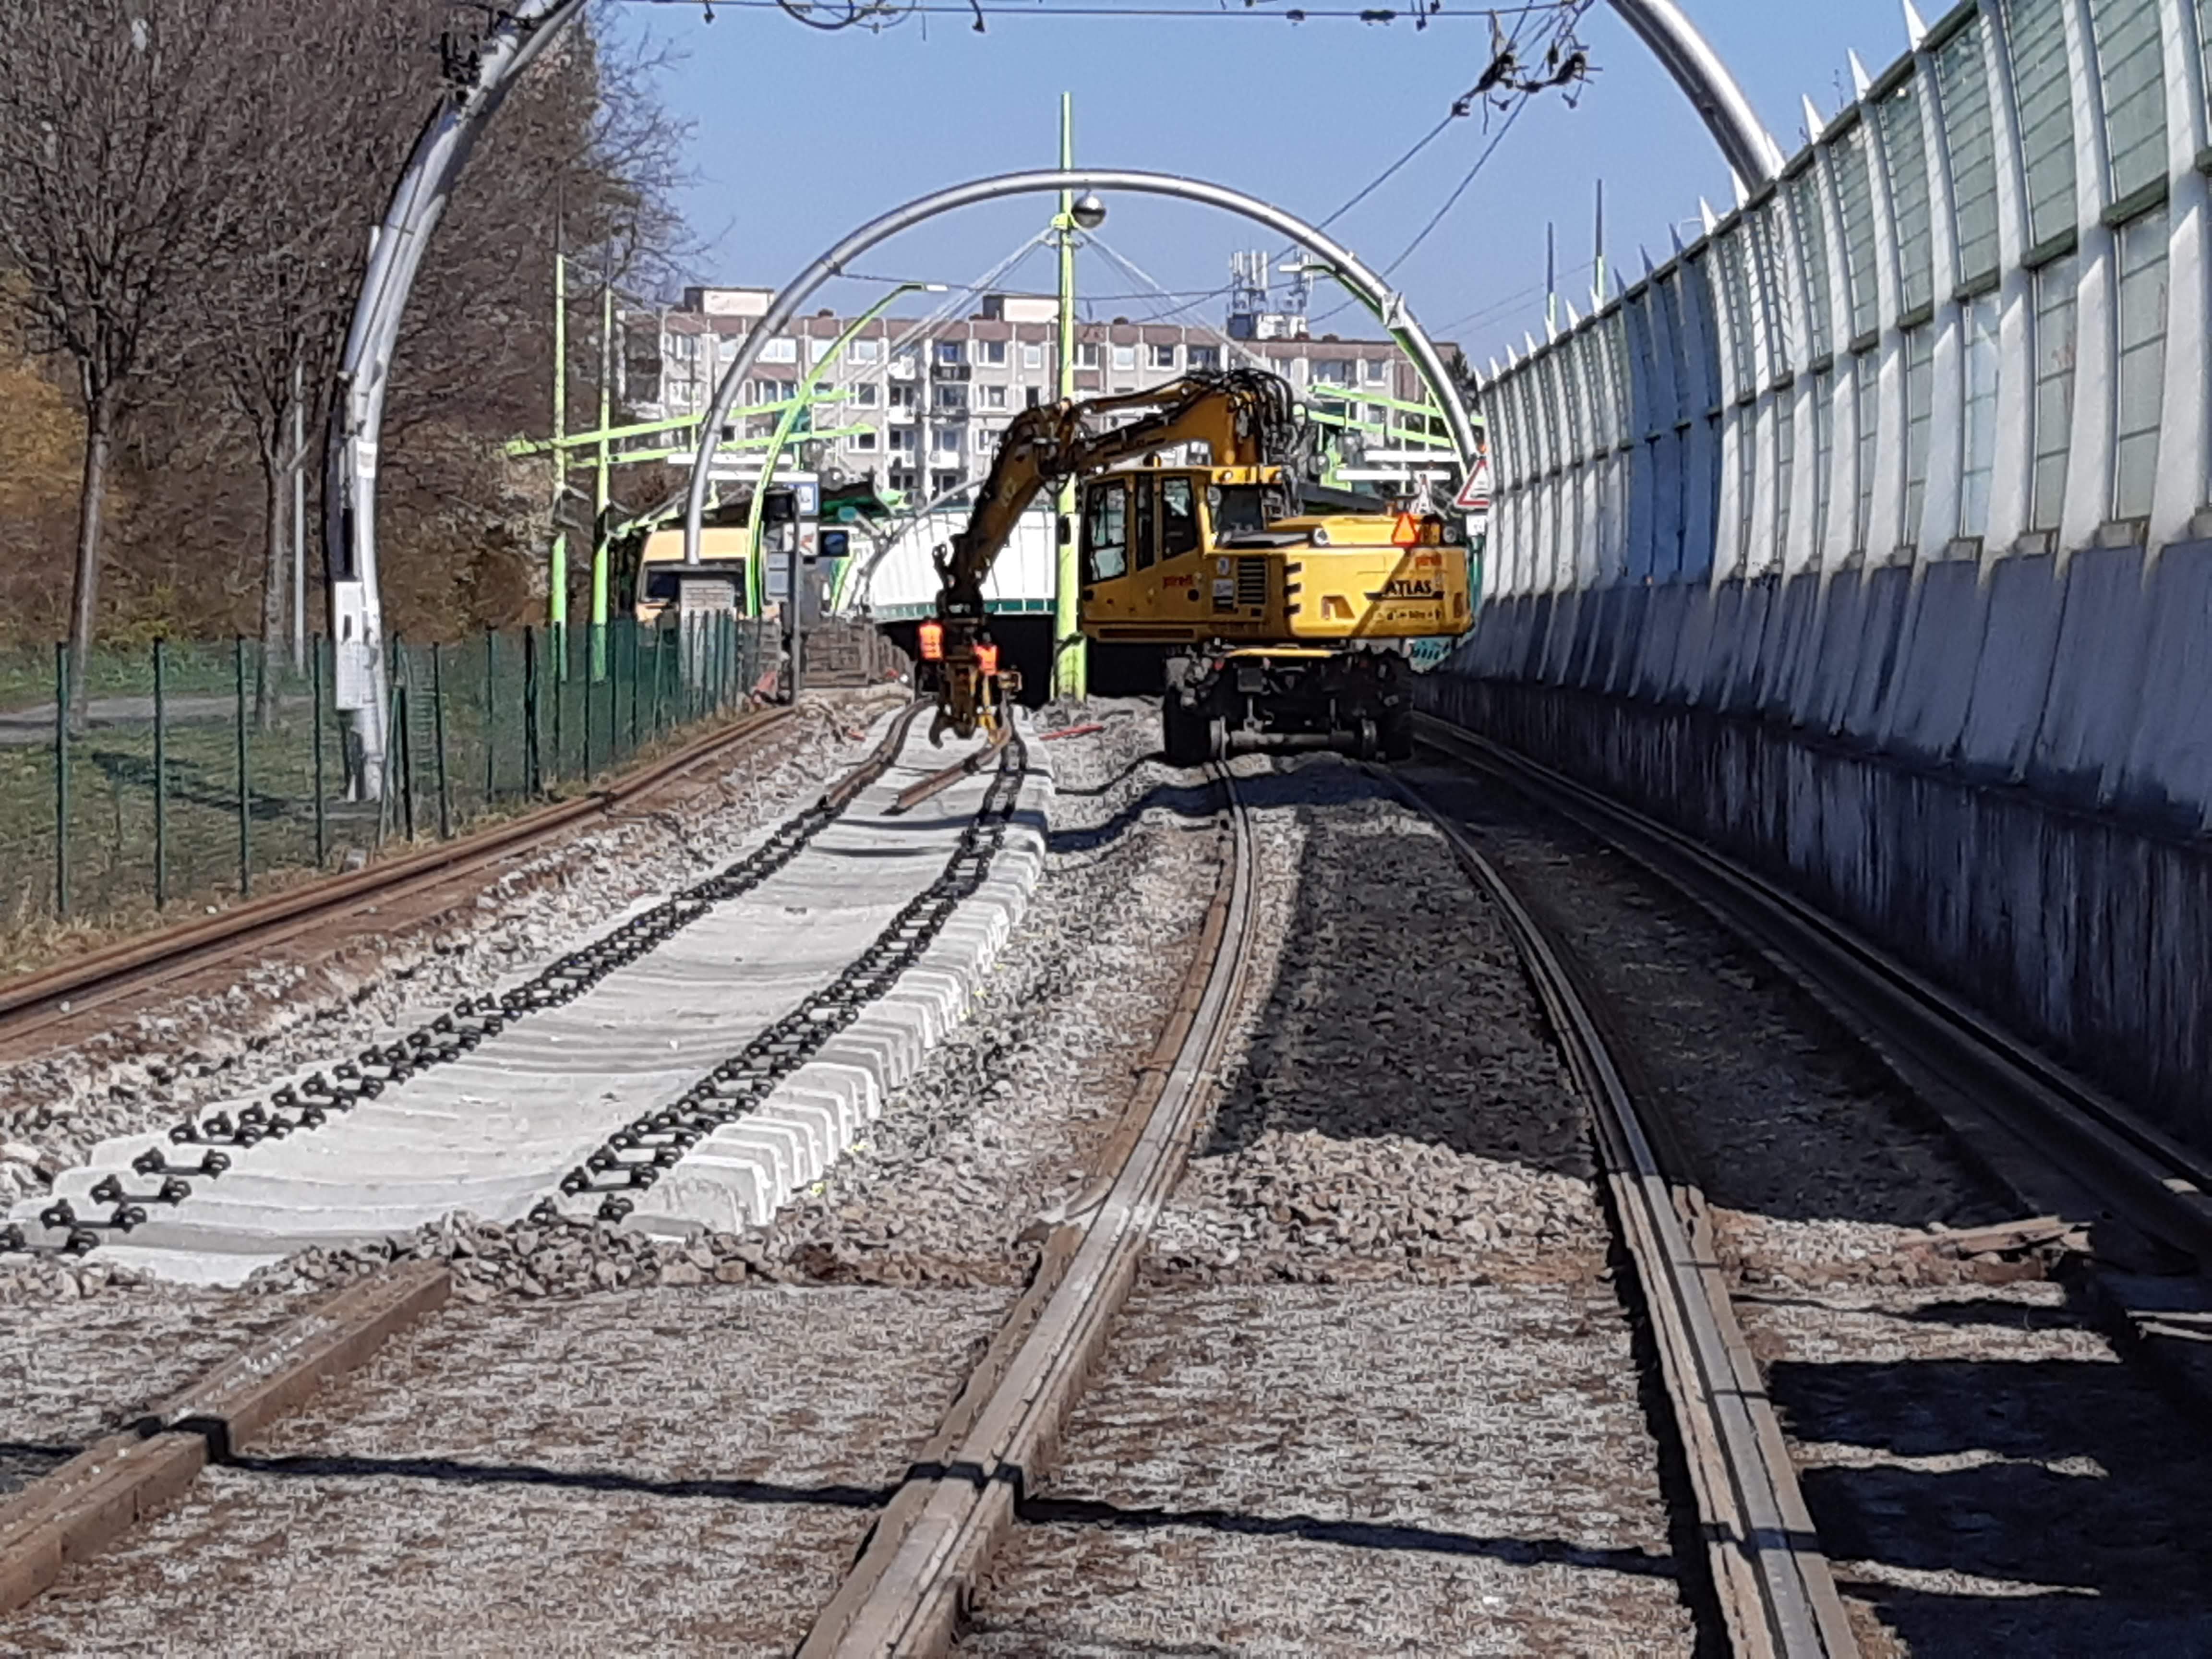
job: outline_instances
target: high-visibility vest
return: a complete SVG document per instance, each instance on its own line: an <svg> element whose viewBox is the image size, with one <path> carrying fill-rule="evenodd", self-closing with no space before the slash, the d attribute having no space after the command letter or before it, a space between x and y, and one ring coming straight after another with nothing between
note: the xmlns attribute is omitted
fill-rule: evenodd
<svg viewBox="0 0 2212 1659"><path fill-rule="evenodd" d="M921 658L927 661L942 660L944 629L941 623L933 620L923 622L919 628Z"/></svg>
<svg viewBox="0 0 2212 1659"><path fill-rule="evenodd" d="M975 647L976 661L979 672L986 677L995 675L999 670L999 647L995 643L983 642Z"/></svg>

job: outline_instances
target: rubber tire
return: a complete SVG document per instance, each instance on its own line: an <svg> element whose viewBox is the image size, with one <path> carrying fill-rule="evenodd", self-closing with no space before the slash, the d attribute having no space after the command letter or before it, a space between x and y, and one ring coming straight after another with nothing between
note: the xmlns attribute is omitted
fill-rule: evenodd
<svg viewBox="0 0 2212 1659"><path fill-rule="evenodd" d="M1190 709L1172 690L1162 695L1162 751L1167 764L1177 767L1197 767L1206 763L1206 725L1195 710Z"/></svg>
<svg viewBox="0 0 2212 1659"><path fill-rule="evenodd" d="M1371 717L1361 716L1355 719L1352 729L1352 752L1355 758L1364 763L1376 760L1382 750L1376 723Z"/></svg>
<svg viewBox="0 0 2212 1659"><path fill-rule="evenodd" d="M1205 749L1206 760L1214 763L1226 762L1230 754L1230 743L1226 720L1218 715L1205 723Z"/></svg>
<svg viewBox="0 0 2212 1659"><path fill-rule="evenodd" d="M1415 750L1413 717L1411 707L1402 705L1386 713L1381 725L1382 753L1384 760L1394 763L1411 761Z"/></svg>

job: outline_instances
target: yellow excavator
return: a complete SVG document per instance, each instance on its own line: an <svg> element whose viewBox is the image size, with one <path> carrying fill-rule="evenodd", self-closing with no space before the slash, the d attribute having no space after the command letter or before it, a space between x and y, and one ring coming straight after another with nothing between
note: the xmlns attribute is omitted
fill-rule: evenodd
<svg viewBox="0 0 2212 1659"><path fill-rule="evenodd" d="M1297 470L1308 438L1287 382L1259 370L1189 375L1147 390L1031 407L1009 424L966 527L934 556L940 585L935 626L923 629L924 658L936 660L939 710L933 732L969 736L998 720L997 648L989 639L981 586L1023 514L1042 491L1079 481L1080 631L1087 640L1158 654L1164 753L1176 765L1220 758L1248 735L1304 735L1370 757L1405 758L1412 750L1411 667L1401 641L1463 633L1470 621L1469 568L1458 524L1410 503L1383 512L1304 512Z"/></svg>

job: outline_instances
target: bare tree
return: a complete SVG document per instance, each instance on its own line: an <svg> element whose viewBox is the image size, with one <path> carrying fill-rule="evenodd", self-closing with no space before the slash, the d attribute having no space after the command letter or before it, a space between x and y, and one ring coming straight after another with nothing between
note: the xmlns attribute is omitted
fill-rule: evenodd
<svg viewBox="0 0 2212 1659"><path fill-rule="evenodd" d="M0 0L0 245L35 347L64 353L74 366L85 427L71 612L71 720L82 725L86 660L94 638L102 552L102 514L117 434L131 412L155 353L178 349L179 300L251 204L230 188L239 124L221 53L231 36L233 0Z"/></svg>

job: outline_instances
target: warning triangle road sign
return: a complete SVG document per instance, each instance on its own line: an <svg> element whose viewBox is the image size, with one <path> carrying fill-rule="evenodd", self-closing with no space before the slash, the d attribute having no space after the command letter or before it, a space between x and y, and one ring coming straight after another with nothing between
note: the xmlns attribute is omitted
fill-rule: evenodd
<svg viewBox="0 0 2212 1659"><path fill-rule="evenodd" d="M1487 514L1491 506L1490 470L1487 455L1479 454L1464 483L1454 500L1454 507L1464 514Z"/></svg>

